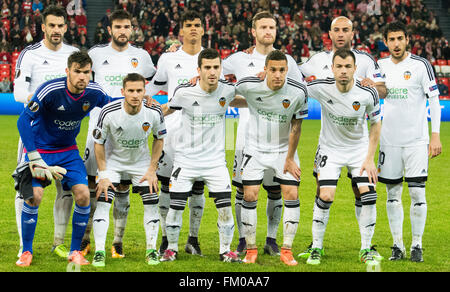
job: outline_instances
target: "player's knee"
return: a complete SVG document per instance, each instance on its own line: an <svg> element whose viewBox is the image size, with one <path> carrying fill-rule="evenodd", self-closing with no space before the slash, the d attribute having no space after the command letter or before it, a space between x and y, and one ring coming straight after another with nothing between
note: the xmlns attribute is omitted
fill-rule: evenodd
<svg viewBox="0 0 450 292"><path fill-rule="evenodd" d="M408 182L408 188L413 204L418 205L426 204L425 189L425 182Z"/></svg>
<svg viewBox="0 0 450 292"><path fill-rule="evenodd" d="M222 193L216 196L215 197L214 202L218 210L223 208L230 207L231 207L231 192L229 193Z"/></svg>
<svg viewBox="0 0 450 292"><path fill-rule="evenodd" d="M284 186L282 187L283 197L286 200L297 200L298 198L298 190L297 186L292 186L288 185L290 186Z"/></svg>
<svg viewBox="0 0 450 292"><path fill-rule="evenodd" d="M374 187L373 186L369 186L367 191L363 193L361 193L361 204L364 205L371 205L376 204L377 196L377 194Z"/></svg>
<svg viewBox="0 0 450 292"><path fill-rule="evenodd" d="M323 201L327 202L331 202L334 201L335 192L335 188L321 188L320 191L319 198Z"/></svg>
<svg viewBox="0 0 450 292"><path fill-rule="evenodd" d="M79 184L72 187L72 191L74 195L76 204L80 206L88 206L90 203L90 194L88 186L83 184Z"/></svg>

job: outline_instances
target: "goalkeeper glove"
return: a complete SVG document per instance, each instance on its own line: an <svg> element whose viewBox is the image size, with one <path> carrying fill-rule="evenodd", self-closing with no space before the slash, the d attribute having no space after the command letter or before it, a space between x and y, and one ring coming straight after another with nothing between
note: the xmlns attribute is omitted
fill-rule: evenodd
<svg viewBox="0 0 450 292"><path fill-rule="evenodd" d="M46 179L50 180L52 179L52 175L49 169L48 170L48 166L37 151L32 151L28 153L27 154L29 159L30 159L29 163L29 167L32 175L34 178L42 180L46 180Z"/></svg>
<svg viewBox="0 0 450 292"><path fill-rule="evenodd" d="M67 173L67 170L64 168L57 166L49 166L48 168L50 171L52 175L55 180L62 180L64 175Z"/></svg>

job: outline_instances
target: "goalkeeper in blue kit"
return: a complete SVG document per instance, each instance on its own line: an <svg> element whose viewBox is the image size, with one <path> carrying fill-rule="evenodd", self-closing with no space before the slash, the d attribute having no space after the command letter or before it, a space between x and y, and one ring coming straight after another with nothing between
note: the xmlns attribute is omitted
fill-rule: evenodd
<svg viewBox="0 0 450 292"><path fill-rule="evenodd" d="M90 81L92 62L88 54L81 52L75 52L70 55L66 69L67 77L58 78L44 83L37 89L28 105L19 117L17 124L19 132L27 153L25 163L18 166L13 175L16 182L16 188L22 193L24 200L22 215L22 229L23 253L15 265L22 266L30 266L32 259L33 251L32 247L38 216L38 209L46 186L50 184L52 179L60 179L64 189L72 191L76 204L73 212L72 225L72 239L68 260L76 264L83 265L89 264L80 251L80 244L89 219L90 207L89 192L85 167L76 144L76 137L80 131L81 120L95 107L102 107L109 102L110 98L97 83Z"/></svg>

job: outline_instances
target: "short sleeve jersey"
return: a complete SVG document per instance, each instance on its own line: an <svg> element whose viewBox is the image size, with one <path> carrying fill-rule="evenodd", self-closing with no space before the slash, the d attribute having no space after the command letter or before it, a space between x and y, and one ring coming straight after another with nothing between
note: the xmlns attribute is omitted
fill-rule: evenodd
<svg viewBox="0 0 450 292"><path fill-rule="evenodd" d="M78 50L77 48L63 43L61 47L58 51L52 51L45 46L43 40L35 44L28 46L22 50L17 60L15 70L15 83L19 86L23 86L28 83L27 94L33 94L38 87L43 83L50 80L66 76L67 61L70 54ZM16 99L26 103L27 96L16 97Z"/></svg>
<svg viewBox="0 0 450 292"><path fill-rule="evenodd" d="M181 112L181 128L179 132L175 154L175 163L185 167L204 167L206 168L226 165L225 148L225 116L229 103L235 98L235 89L234 85L223 80L219 80L217 89L210 93L203 90L198 82L196 85L186 84L178 86L168 104L170 108L180 110Z"/></svg>
<svg viewBox="0 0 450 292"><path fill-rule="evenodd" d="M245 135L245 152L283 152L288 150L288 146L290 129L292 119L302 119L307 117L308 113L307 94L307 90L305 85L289 78L286 79L285 83L281 89L274 91L267 86L266 80L261 80L256 77L246 77L237 82L236 87L236 94L244 96L247 102L250 114L249 120Z"/></svg>
<svg viewBox="0 0 450 292"><path fill-rule="evenodd" d="M148 141L150 135L157 139L162 139L166 136L166 132L163 114L160 107L148 105L144 102L139 113L132 115L128 114L124 108L124 100L115 100L101 109L96 129L92 133L94 140L97 144L104 144L108 140L109 149L106 153L106 158L107 168L109 164L141 166L145 168L149 166L150 160Z"/></svg>
<svg viewBox="0 0 450 292"><path fill-rule="evenodd" d="M439 95L439 91L431 64L424 58L408 53L408 55L404 60L397 64L393 63L390 57L378 60L382 72L386 77L386 85L388 89L387 97L384 99L383 120L380 143L384 145L397 146L409 146L421 144L428 144L429 140L429 135L427 117L427 108L426 103L428 97L435 97Z"/></svg>
<svg viewBox="0 0 450 292"><path fill-rule="evenodd" d="M319 144L337 149L353 149L361 147L368 144L368 128L366 118L367 115L372 124L381 120L380 106L378 94L376 90L368 87L363 87L355 78L353 87L347 93L342 93L337 89L335 78L328 78L326 79L318 79L307 84L309 97L316 99L321 105L321 129L319 139Z"/></svg>
<svg viewBox="0 0 450 292"><path fill-rule="evenodd" d="M255 77L256 75L264 70L266 55L261 55L256 49L250 54L240 52L234 53L223 60L223 75L235 74L236 80L239 81L246 77ZM245 144L245 130L246 130L249 117L249 112L248 108L239 108L239 123L237 131L236 147L241 149ZM304 83L303 77L299 70L296 62L290 55L286 55L288 62L288 72L287 77L301 83Z"/></svg>
<svg viewBox="0 0 450 292"><path fill-rule="evenodd" d="M332 65L333 51L323 51L314 55L310 58L304 63L299 66L299 68L304 77L312 77L313 80L316 79L335 78L332 71ZM356 59L356 71L354 75L357 79L360 78L368 78L376 82L385 82L378 65L376 61L368 53L353 49L352 50Z"/></svg>

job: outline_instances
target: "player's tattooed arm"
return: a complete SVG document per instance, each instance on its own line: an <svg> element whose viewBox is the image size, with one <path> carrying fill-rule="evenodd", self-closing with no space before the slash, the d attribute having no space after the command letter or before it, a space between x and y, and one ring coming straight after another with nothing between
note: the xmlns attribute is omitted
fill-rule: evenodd
<svg viewBox="0 0 450 292"><path fill-rule="evenodd" d="M301 170L295 162L294 158L300 137L301 133L301 127L303 119L292 119L291 124L291 129L289 137L289 146L284 168L284 173L288 172L292 174L296 180L300 180Z"/></svg>
<svg viewBox="0 0 450 292"><path fill-rule="evenodd" d="M371 124L369 132L369 145L367 155L365 160L360 170L360 176L366 171L370 183L376 184L378 181L378 174L377 169L374 162L375 154L379 142L381 130L381 121Z"/></svg>

